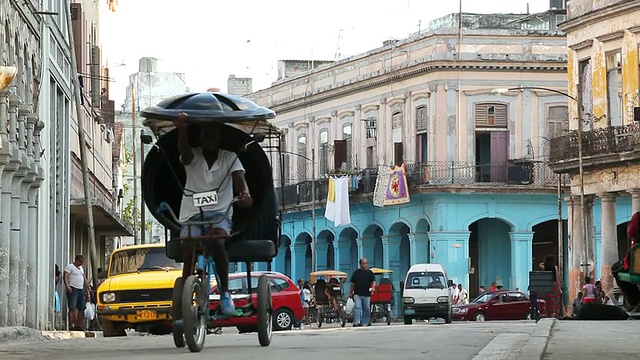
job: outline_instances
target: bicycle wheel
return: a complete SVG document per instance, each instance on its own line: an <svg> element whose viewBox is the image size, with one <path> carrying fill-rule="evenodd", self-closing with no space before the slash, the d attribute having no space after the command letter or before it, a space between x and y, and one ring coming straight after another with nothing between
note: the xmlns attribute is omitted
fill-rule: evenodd
<svg viewBox="0 0 640 360"><path fill-rule="evenodd" d="M257 325L258 339L261 346L269 346L272 338L272 307L271 288L269 283L269 279L267 275L261 275L258 280L257 293Z"/></svg>
<svg viewBox="0 0 640 360"><path fill-rule="evenodd" d="M194 275L190 275L185 282L182 297L182 315L184 327L184 336L188 347L191 352L200 352L204 346L206 334L206 302L201 279Z"/></svg>
<svg viewBox="0 0 640 360"><path fill-rule="evenodd" d="M172 320L172 332L174 343L176 347L181 348L185 346L184 331L184 324L182 321L182 299L184 284L184 278L180 276L176 281L174 285L172 297L172 308L171 312Z"/></svg>

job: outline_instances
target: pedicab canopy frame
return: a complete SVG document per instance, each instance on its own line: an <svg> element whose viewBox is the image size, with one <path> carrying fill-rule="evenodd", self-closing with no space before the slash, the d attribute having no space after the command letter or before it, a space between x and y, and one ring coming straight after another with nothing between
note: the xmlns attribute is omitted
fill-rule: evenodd
<svg viewBox="0 0 640 360"><path fill-rule="evenodd" d="M376 275L384 274L388 274L393 273L393 270L384 269L380 268L371 268L370 270Z"/></svg>
<svg viewBox="0 0 640 360"><path fill-rule="evenodd" d="M317 279L317 277L336 278L340 281L340 282L345 283L348 277L347 273L335 270L321 270L323 271L318 271L310 273L310 283L315 284Z"/></svg>
<svg viewBox="0 0 640 360"><path fill-rule="evenodd" d="M255 259L249 261L269 261L276 256L280 233L280 224L281 212L275 192L271 162L281 161L280 148L281 131L267 120L275 118L275 112L238 96L215 92L189 93L168 98L140 112L145 119L143 125L150 128L156 136L157 141L146 156L143 169L142 184L146 206L158 221L171 231L172 238L177 236L181 226L165 212L158 211L162 202L168 204L175 214L178 214L186 180L184 168L179 160L178 144L178 133L173 124L174 117L181 113L187 113L186 121L190 143L194 146L198 146L200 141L197 126L201 124L220 124L221 138L220 148L236 153L245 168L245 176L254 204L249 208L235 207L233 217L234 233L238 233L241 240L271 240L271 246L252 246L253 250L249 249L234 251L228 247L230 262L243 262L249 258ZM171 244L167 241L167 255L179 261L182 259L181 248L177 243Z"/></svg>

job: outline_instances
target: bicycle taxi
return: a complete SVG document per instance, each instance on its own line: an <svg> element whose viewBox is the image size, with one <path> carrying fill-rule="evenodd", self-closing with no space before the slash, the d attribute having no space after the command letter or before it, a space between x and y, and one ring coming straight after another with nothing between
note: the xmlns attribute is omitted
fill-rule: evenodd
<svg viewBox="0 0 640 360"><path fill-rule="evenodd" d="M178 144L178 130L174 127L173 120L178 113L187 113L185 122L190 143L197 147L199 140L197 126L201 124L219 124L220 148L231 152L237 156L245 171L245 177L253 202L249 207L239 207L234 205L238 197L228 204L225 216L233 209L231 234L224 236L227 255L229 263L246 263L247 279L251 279L252 262L271 262L277 253L280 230L280 211L275 191L271 161L279 161L281 132L267 121L275 117L275 112L238 96L213 92L191 93L172 97L142 111L143 125L151 129L157 140L146 156L142 173L142 185L145 204L157 220L164 225L167 256L177 261L194 264L192 273L178 278L175 283L172 299L172 330L175 347L187 346L191 352L202 351L206 336L214 327L211 321L225 317L219 309L209 312L209 295L211 285L218 277L212 255L207 245L211 241L223 236L204 232L204 225L216 226L222 219L204 219L201 203L217 200L216 188L207 193L195 194L184 188L186 180L185 170L179 159ZM266 347L271 343L272 317L271 289L267 275L263 275L258 278L257 289L252 289L252 281L248 281L249 302L245 305L237 306L234 316L257 316L258 324L257 329L259 344ZM195 207L199 208L201 221L181 223L176 215L180 210L183 194L191 196ZM191 227L202 226L202 236L192 236ZM189 224L188 236L180 238L181 227ZM189 243L190 251L185 251L184 246Z"/></svg>
<svg viewBox="0 0 640 360"><path fill-rule="evenodd" d="M340 271L332 270L315 271L310 274L310 283L313 284L315 305L317 314L317 322L319 329L324 322L331 322L335 320L339 321L343 328L347 322L347 315L344 308L345 304L343 295L342 286L347 280L348 274ZM335 298L335 302L330 297Z"/></svg>
<svg viewBox="0 0 640 360"><path fill-rule="evenodd" d="M377 322L382 319L386 320L387 325L391 325L391 310L393 299L393 287L390 279L382 276L384 275L393 273L393 270L378 268L371 268L371 270L378 279L375 292L371 295L371 322Z"/></svg>

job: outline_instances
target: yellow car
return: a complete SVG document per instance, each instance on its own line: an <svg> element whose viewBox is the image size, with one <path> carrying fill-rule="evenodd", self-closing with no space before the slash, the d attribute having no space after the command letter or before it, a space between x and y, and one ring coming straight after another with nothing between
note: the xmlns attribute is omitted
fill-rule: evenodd
<svg viewBox="0 0 640 360"><path fill-rule="evenodd" d="M171 318L172 296L173 289L176 279L182 276L182 265L167 257L164 244L150 244L123 247L114 251L110 257L107 278L98 288L97 303L97 314L101 317L104 337L125 336L128 328L148 327L149 332L156 334L167 334L171 332Z"/></svg>

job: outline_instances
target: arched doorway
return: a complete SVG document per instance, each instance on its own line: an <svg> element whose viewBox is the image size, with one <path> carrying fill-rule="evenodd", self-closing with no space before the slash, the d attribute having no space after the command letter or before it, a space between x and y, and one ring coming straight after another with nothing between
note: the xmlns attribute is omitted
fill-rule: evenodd
<svg viewBox="0 0 640 360"><path fill-rule="evenodd" d="M280 246L278 254L276 259L275 266L275 270L284 274L290 277L291 275L291 251L290 247L291 243L291 239L286 235L282 235L280 239Z"/></svg>
<svg viewBox="0 0 640 360"><path fill-rule="evenodd" d="M534 234L532 242L532 251L533 257L530 270L536 269L536 265L544 262L547 256L553 255L557 260L559 256L558 227L558 221L554 219L540 223L532 227Z"/></svg>
<svg viewBox="0 0 640 360"><path fill-rule="evenodd" d="M370 267L383 267L383 247L381 238L383 234L383 230L377 225L371 225L364 229L362 239L362 254L358 250L358 255L354 266L358 266L358 262L359 258L363 257L368 259Z"/></svg>
<svg viewBox="0 0 640 360"><path fill-rule="evenodd" d="M351 274L355 269L354 264L357 264L358 260L358 250L357 243L358 233L354 228L348 227L341 231L338 237L338 241L333 248L334 250L334 265L337 270Z"/></svg>
<svg viewBox="0 0 640 360"><path fill-rule="evenodd" d="M334 253L334 234L329 230L321 230L317 237L316 253L316 270L322 270L333 269L335 264Z"/></svg>
<svg viewBox="0 0 640 360"><path fill-rule="evenodd" d="M487 291L493 281L502 286L509 288L511 281L511 242L509 233L511 230L511 226L503 220L495 218L483 218L469 225L470 236L469 239L469 254L471 266L474 270L469 279L469 291L471 296L475 296L478 292L479 286L485 286Z"/></svg>

